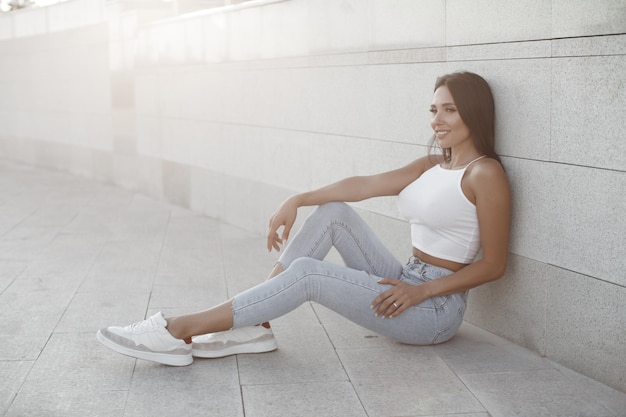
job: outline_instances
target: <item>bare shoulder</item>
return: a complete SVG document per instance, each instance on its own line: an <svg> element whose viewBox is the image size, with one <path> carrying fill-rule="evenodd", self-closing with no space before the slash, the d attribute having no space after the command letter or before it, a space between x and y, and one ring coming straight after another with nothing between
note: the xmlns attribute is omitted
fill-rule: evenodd
<svg viewBox="0 0 626 417"><path fill-rule="evenodd" d="M414 163L418 166L420 170L420 174L425 171L445 161L444 160L442 155L426 155L414 161Z"/></svg>
<svg viewBox="0 0 626 417"><path fill-rule="evenodd" d="M423 156L397 169L376 175L370 177L370 182L369 186L370 190L374 190L375 195L397 195L407 186L421 176L424 172L440 162L438 156Z"/></svg>
<svg viewBox="0 0 626 417"><path fill-rule="evenodd" d="M468 167L466 175L469 178L476 178L482 180L506 180L506 174L501 164L496 160L492 158L484 158L478 161L477 161Z"/></svg>
<svg viewBox="0 0 626 417"><path fill-rule="evenodd" d="M466 175L467 182L477 196L482 191L491 193L496 192L501 192L508 195L509 191L509 186L506 174L502 165L497 160L490 158L484 158L478 161L477 161L468 168Z"/></svg>
<svg viewBox="0 0 626 417"><path fill-rule="evenodd" d="M404 166L392 172L401 173L404 175L408 175L415 178L419 177L422 173L443 161L442 157L435 155L425 155L427 156L420 157L416 159Z"/></svg>

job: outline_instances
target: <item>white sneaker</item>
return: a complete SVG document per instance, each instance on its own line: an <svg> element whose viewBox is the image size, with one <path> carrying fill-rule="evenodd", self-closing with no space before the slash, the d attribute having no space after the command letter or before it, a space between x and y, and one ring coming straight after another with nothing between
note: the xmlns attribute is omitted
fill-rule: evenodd
<svg viewBox="0 0 626 417"><path fill-rule="evenodd" d="M260 325L234 329L226 331L197 336L192 337L192 353L194 357L207 358L218 358L236 354L269 352L277 349L277 345L272 330Z"/></svg>
<svg viewBox="0 0 626 417"><path fill-rule="evenodd" d="M184 340L174 338L166 328L167 323L161 312L160 312L145 320L123 327L108 327L97 332L97 340L105 346L119 353L136 358L152 361L173 366L185 366L191 364L193 361L191 344L187 344Z"/></svg>

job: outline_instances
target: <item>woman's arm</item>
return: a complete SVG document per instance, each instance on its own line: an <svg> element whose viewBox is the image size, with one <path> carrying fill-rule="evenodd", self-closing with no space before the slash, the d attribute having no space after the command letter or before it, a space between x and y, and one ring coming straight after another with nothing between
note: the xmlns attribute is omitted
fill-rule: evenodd
<svg viewBox="0 0 626 417"><path fill-rule="evenodd" d="M384 315L388 307L395 302L399 307L388 316L394 317L400 314L408 307L418 304L431 297L447 295L465 291L501 277L505 272L507 260L510 223L510 190L504 171L500 164L493 160L487 160L475 166L466 178L468 187L475 198L483 255L479 261L469 265L450 275L418 285L410 285L394 279L384 279L378 282L385 284L391 284L395 286L375 299L372 305L377 310L376 315Z"/></svg>
<svg viewBox="0 0 626 417"><path fill-rule="evenodd" d="M282 203L270 219L267 240L267 247L269 251L273 248L279 251L281 246L288 238L291 228L295 221L298 207L319 205L334 201L355 202L375 197L397 195L404 188L418 177L427 169L440 161L434 157L425 156L401 168L383 173L369 176L360 176L350 177L324 187L292 196ZM276 231L283 225L283 230L280 237Z"/></svg>

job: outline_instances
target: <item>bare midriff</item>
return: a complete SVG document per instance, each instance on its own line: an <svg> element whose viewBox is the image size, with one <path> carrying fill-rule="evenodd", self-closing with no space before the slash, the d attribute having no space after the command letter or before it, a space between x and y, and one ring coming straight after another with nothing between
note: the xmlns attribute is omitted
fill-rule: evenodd
<svg viewBox="0 0 626 417"><path fill-rule="evenodd" d="M448 260L435 257L425 253L419 250L420 249L413 248L413 256L420 259L422 262L454 271L456 272L469 264L460 263Z"/></svg>

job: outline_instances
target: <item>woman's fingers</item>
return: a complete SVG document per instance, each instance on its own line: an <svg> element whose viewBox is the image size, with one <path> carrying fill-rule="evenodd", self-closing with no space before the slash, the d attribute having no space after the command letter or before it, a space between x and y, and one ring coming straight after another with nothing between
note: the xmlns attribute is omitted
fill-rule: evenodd
<svg viewBox="0 0 626 417"><path fill-rule="evenodd" d="M375 316L383 318L392 318L397 316L410 307L410 299L403 287L401 280L390 278L386 278L378 281L379 283L384 284L393 285L392 288L380 294L372 303L370 308L375 310Z"/></svg>
<svg viewBox="0 0 626 417"><path fill-rule="evenodd" d="M381 305L391 294L393 287L391 289L382 293L377 297L374 300L371 305L372 310L377 306ZM392 278L383 278L377 282L384 285L390 285L394 286L401 282L400 280Z"/></svg>
<svg viewBox="0 0 626 417"><path fill-rule="evenodd" d="M275 231L272 233L268 234L267 243L267 247L270 252L272 248L276 250L276 251L280 251L280 246L283 242L282 240Z"/></svg>
<svg viewBox="0 0 626 417"><path fill-rule="evenodd" d="M295 222L297 211L297 206L295 207L289 204L283 203L271 217L268 225L267 246L268 251L275 249L276 251L280 251L280 245L286 244L290 232ZM278 230L283 226L282 235L278 236Z"/></svg>

